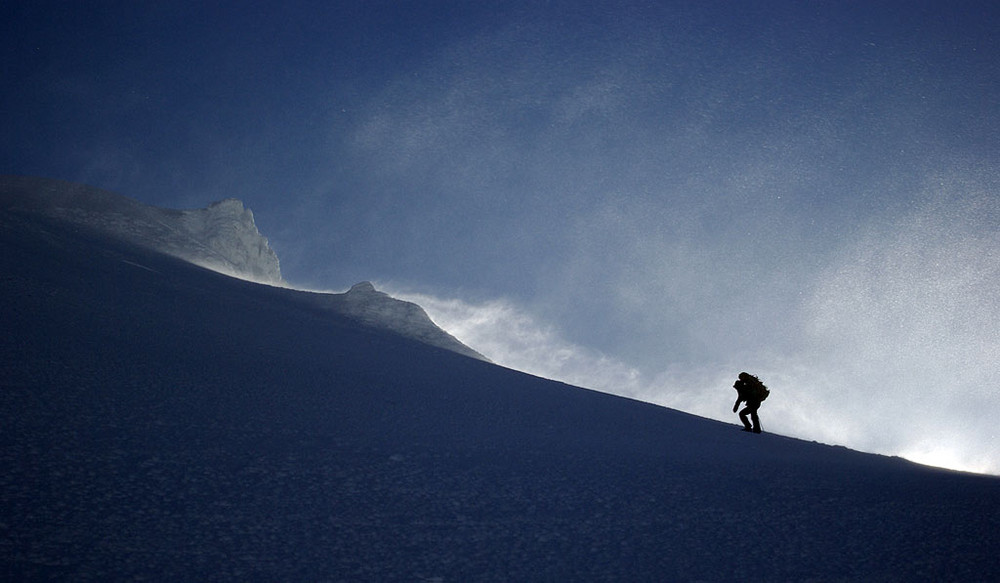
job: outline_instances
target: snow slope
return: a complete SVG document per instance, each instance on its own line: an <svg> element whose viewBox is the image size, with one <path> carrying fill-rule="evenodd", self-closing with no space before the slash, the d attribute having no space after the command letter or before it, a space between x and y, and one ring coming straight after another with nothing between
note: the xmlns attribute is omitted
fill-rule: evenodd
<svg viewBox="0 0 1000 583"><path fill-rule="evenodd" d="M226 277L166 254L37 213L14 211L0 208L0 322L0 464L0 573L8 580L567 581L1000 581L1000 479L925 468L910 462L772 435L743 434L736 426L526 375L403 335L381 324L327 306L315 295ZM363 284L334 302L366 304L377 292Z"/></svg>

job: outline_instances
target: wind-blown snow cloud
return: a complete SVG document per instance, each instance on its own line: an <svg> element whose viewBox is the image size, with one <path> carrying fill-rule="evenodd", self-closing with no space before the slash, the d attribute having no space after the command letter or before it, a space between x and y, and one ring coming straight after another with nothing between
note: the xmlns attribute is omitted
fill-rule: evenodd
<svg viewBox="0 0 1000 583"><path fill-rule="evenodd" d="M1000 473L1000 450L993 423L1000 411L1000 374L994 365L1000 357L1000 292L995 283L1000 280L1000 205L990 185L967 175L935 177L919 208L886 226L858 237L824 273L805 307L807 343L802 357L816 371L828 371L826 411L840 410L863 422L869 443L878 444L880 432L891 432L892 449L926 461L949 458L960 460L959 467Z"/></svg>
<svg viewBox="0 0 1000 583"><path fill-rule="evenodd" d="M546 325L508 301L494 300L472 303L456 299L443 299L432 295L394 290L391 295L416 303L423 307L437 324L469 346L476 346L478 350L499 365L580 386L621 394L628 394L641 389L640 374L636 369L596 351L567 341L553 326Z"/></svg>

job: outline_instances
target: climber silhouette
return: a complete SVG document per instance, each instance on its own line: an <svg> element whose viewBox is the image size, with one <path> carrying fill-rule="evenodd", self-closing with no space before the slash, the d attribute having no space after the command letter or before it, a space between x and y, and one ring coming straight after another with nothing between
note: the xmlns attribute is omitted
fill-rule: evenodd
<svg viewBox="0 0 1000 583"><path fill-rule="evenodd" d="M744 431L751 431L755 433L761 433L761 427L758 415L758 409L769 394L769 390L757 377L746 372L741 372L733 386L739 392L733 408L735 414L741 403L745 402L747 406L739 412L739 416L744 426Z"/></svg>

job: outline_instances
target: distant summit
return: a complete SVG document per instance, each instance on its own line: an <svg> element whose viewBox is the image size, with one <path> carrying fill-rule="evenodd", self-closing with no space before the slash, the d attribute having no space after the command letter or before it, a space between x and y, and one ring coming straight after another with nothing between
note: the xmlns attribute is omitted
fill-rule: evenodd
<svg viewBox="0 0 1000 583"><path fill-rule="evenodd" d="M139 246L159 251L207 268L240 278L273 285L283 285L278 258L256 227L253 215L239 200L231 198L214 203L204 209L186 210L163 209L143 204L131 198L88 186L56 180L31 177L1 176L0 181L0 207L9 210L19 210L69 222Z"/></svg>
<svg viewBox="0 0 1000 583"><path fill-rule="evenodd" d="M365 296L365 294L378 293L374 285L368 281L363 281L352 286L348 292L356 297L361 298Z"/></svg>

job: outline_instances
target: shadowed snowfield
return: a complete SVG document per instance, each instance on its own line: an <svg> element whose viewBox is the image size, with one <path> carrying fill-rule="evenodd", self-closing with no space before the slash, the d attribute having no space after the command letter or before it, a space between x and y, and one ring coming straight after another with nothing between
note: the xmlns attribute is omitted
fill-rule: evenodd
<svg viewBox="0 0 1000 583"><path fill-rule="evenodd" d="M42 185L68 189L65 184L4 179L0 202L2 322L0 341L0 441L0 572L6 580L569 581L610 580L635 581L959 581L1000 579L1000 479L921 467L907 461L768 434L750 435L729 424L535 377L491 364L431 324L422 310L360 284L346 294L314 294L237 279L194 265L173 247L168 255L145 246L141 227L137 238L121 237L90 219L122 214L115 199L88 220L69 220L38 192ZM248 247L270 258L250 216L216 246L225 258ZM91 208L85 192L74 208Z"/></svg>

